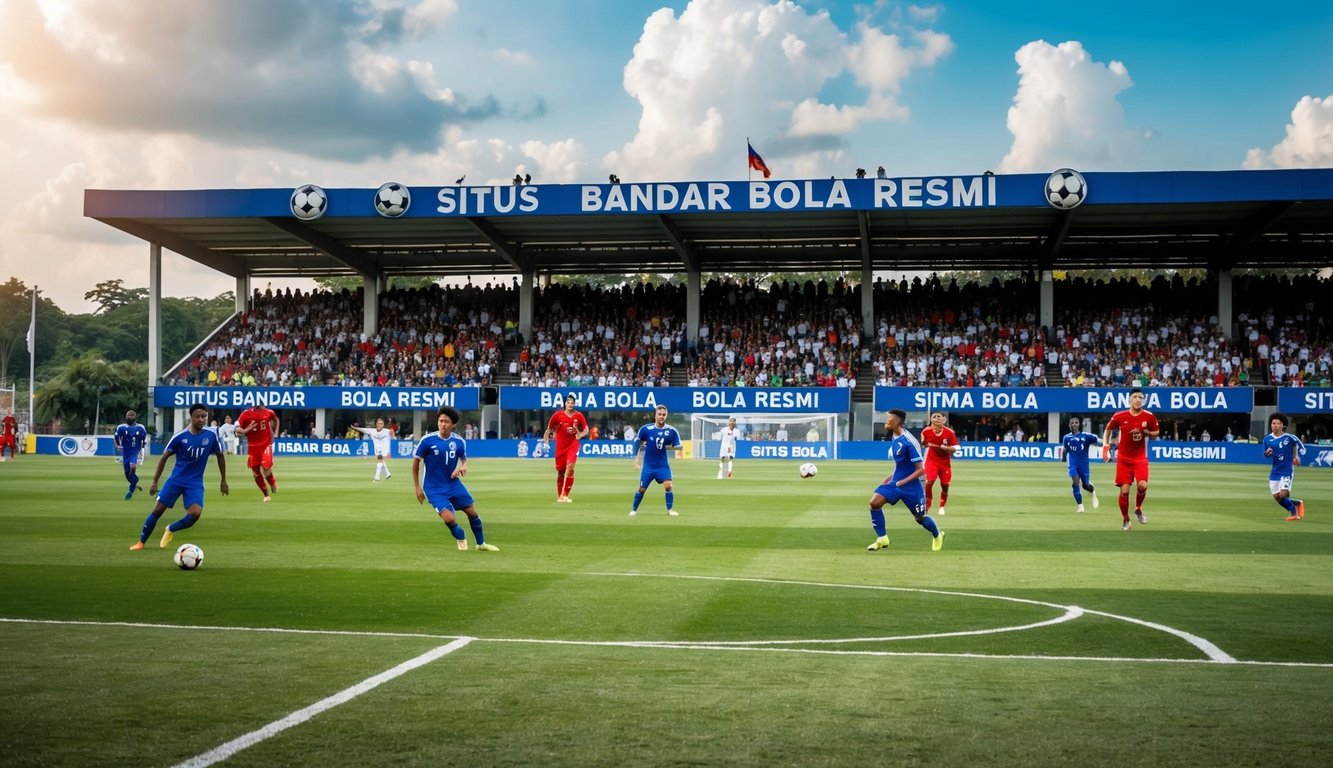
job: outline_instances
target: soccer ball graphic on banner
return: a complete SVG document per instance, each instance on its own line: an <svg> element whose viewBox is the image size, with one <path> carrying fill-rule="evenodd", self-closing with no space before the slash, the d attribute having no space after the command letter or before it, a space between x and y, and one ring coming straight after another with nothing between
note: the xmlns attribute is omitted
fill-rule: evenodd
<svg viewBox="0 0 1333 768"><path fill-rule="evenodd" d="M385 217L398 217L407 212L411 202L411 196L408 188L395 182L390 182L382 185L375 194L374 202L377 213Z"/></svg>
<svg viewBox="0 0 1333 768"><path fill-rule="evenodd" d="M813 463L808 462L800 465L799 470L800 477L808 479L814 477L818 472L817 466Z"/></svg>
<svg viewBox="0 0 1333 768"><path fill-rule="evenodd" d="M204 559L204 554L201 548L193 544L186 543L180 546L175 553L173 560L178 567L183 570L192 570L198 568Z"/></svg>
<svg viewBox="0 0 1333 768"><path fill-rule="evenodd" d="M1088 191L1086 180L1079 172L1068 168L1063 168L1054 172L1048 177L1045 190L1048 203L1055 208L1063 210L1070 210L1077 207L1086 199Z"/></svg>
<svg viewBox="0 0 1333 768"><path fill-rule="evenodd" d="M312 221L318 219L326 212L328 203L327 195L323 189L313 184L307 184L296 188L293 192L290 201L290 208L292 213L296 218L307 221Z"/></svg>

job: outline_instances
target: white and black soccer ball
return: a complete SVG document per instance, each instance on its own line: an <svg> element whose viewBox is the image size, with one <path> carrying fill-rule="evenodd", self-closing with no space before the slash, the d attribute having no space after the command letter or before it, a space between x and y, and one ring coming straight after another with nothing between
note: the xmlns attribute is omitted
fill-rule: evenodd
<svg viewBox="0 0 1333 768"><path fill-rule="evenodd" d="M409 209L411 202L410 190L406 186L393 182L382 184L375 194L374 201L376 212L382 216L392 218L402 216Z"/></svg>
<svg viewBox="0 0 1333 768"><path fill-rule="evenodd" d="M818 467L813 463L807 462L800 465L799 470L800 477L807 479L814 477L818 472Z"/></svg>
<svg viewBox="0 0 1333 768"><path fill-rule="evenodd" d="M290 201L290 208L292 215L301 220L312 221L322 217L328 208L328 197L326 193L321 187L311 184L306 184L296 188L293 192Z"/></svg>
<svg viewBox="0 0 1333 768"><path fill-rule="evenodd" d="M180 546L174 555L173 560L178 567L183 570L193 570L198 568L201 564L204 558L204 554L201 548L196 545L187 543Z"/></svg>
<svg viewBox="0 0 1333 768"><path fill-rule="evenodd" d="M1045 193L1047 201L1052 207L1062 210L1070 210L1080 205L1087 198L1088 190L1086 179L1077 171L1067 168L1062 168L1051 173L1046 182Z"/></svg>

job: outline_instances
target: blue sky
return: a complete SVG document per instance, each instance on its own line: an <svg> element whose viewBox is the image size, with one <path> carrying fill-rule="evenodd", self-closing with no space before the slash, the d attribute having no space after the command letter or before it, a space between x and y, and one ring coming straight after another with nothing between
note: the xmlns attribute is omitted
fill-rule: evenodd
<svg viewBox="0 0 1333 768"><path fill-rule="evenodd" d="M1067 165L1089 171L1333 166L1333 4L1305 2L938 3L730 0L684 2L487 0L0 0L0 238L0 278L39 284L66 310L85 311L82 294L99 281L122 275L131 287L147 284L146 245L80 216L83 188L289 187L302 183L372 187L390 179L410 184L501 183L521 171L540 183L598 182L614 171L624 180L744 179L746 136L780 178L827 177L883 164L890 175L1039 171ZM175 255L163 267L168 295L214 295L233 283Z"/></svg>

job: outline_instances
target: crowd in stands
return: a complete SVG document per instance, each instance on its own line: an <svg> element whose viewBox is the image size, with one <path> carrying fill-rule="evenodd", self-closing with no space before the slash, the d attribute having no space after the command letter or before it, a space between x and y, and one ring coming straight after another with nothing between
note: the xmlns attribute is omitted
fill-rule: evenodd
<svg viewBox="0 0 1333 768"><path fill-rule="evenodd" d="M868 373L876 384L938 387L1099 386L1222 386L1256 384L1328 387L1333 355L1329 342L1328 277L1238 275L1233 282L1235 336L1218 325L1214 281L1158 277L1145 285L1132 278L1090 281L1080 277L1054 281L1055 322L1049 330L1038 323L1039 284L1031 274L1005 281L877 280L873 285L875 339L860 337L861 289L842 280L813 282L708 281L701 290L699 335L688 339L685 324L686 295L684 285L634 283L613 288L561 283L535 289L532 335L524 340L517 332L518 290L509 285L430 287L388 290L380 298L377 333L364 335L362 290L255 291L249 310L237 316L168 378L170 383L200 385L475 386L496 383L508 344L505 383L547 386L857 386L858 375Z"/></svg>

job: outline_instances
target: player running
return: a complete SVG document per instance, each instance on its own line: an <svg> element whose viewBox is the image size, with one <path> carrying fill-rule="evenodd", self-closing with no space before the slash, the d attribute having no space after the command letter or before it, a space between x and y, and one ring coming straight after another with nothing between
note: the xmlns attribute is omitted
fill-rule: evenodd
<svg viewBox="0 0 1333 768"><path fill-rule="evenodd" d="M1129 494L1131 487L1136 486L1135 516L1140 524L1147 524L1147 518L1141 508L1147 492L1149 473L1149 465L1146 451L1148 438L1156 438L1161 432L1156 416L1143 408L1145 396L1141 388L1132 388L1129 396L1130 408L1115 413L1107 423L1103 437L1103 461L1111 461L1109 452L1112 432L1118 430L1115 482L1119 489L1119 505L1123 520L1122 529L1128 531L1132 528L1129 516Z"/></svg>
<svg viewBox="0 0 1333 768"><path fill-rule="evenodd" d="M420 504L429 500L431 507L449 529L461 551L468 549L465 532L456 519L456 511L462 511L467 518L475 539L478 552L499 552L496 546L486 543L482 523L475 508L474 500L461 480L467 471L466 442L462 437L452 434L453 427L461 420L460 412L449 406L441 406L437 413L438 432L426 436L418 444L413 460L412 471L416 497ZM426 468L424 486L421 477L421 469L423 462Z"/></svg>
<svg viewBox="0 0 1333 768"><path fill-rule="evenodd" d="M1089 452L1090 447L1101 443L1100 439L1094 434L1081 430L1081 420L1077 417L1071 417L1069 421L1069 432L1063 436L1062 441L1074 498L1077 505L1076 512L1082 514L1085 510L1082 494L1082 489L1092 493L1092 505L1094 509L1099 508L1099 501L1094 486L1090 481Z"/></svg>
<svg viewBox="0 0 1333 768"><path fill-rule="evenodd" d="M890 439L888 455L895 463L894 473L876 488L869 502L871 523L878 538L867 547L870 552L885 549L890 545L883 510L885 504L895 504L901 501L917 522L932 535L932 551L941 551L944 533L927 513L924 487L921 479L925 471L919 443L903 426L907 414L902 409L892 409L886 415L885 430Z"/></svg>
<svg viewBox="0 0 1333 768"><path fill-rule="evenodd" d="M635 452L635 469L641 469L640 484L634 496L629 516L635 516L646 491L652 482L663 484L666 510L669 516L677 516L674 506L672 472L669 463L669 452L681 448L680 434L674 427L666 425L668 410L666 406L658 406L655 411L654 424L642 426L637 434Z"/></svg>
<svg viewBox="0 0 1333 768"><path fill-rule="evenodd" d="M1289 513L1285 520L1290 521L1303 520L1305 512L1304 501L1291 498L1291 493L1295 466L1301 465L1299 455L1305 453L1305 445L1294 435L1285 432L1289 418L1281 412L1275 412L1270 419L1270 434L1263 438L1264 456L1271 457L1272 463L1269 480L1270 490L1275 501Z"/></svg>
<svg viewBox="0 0 1333 768"><path fill-rule="evenodd" d="M381 475L386 479L391 477L387 464L391 449L392 433L387 429L383 418L377 418L373 429L353 425L353 429L367 436L371 439L377 461L373 482L379 482Z"/></svg>
<svg viewBox="0 0 1333 768"><path fill-rule="evenodd" d="M120 455L124 476L130 485L123 499L130 500L135 492L139 490L137 470L148 435L144 426L137 423L137 413L133 410L128 410L125 416L125 423L117 426L113 438L114 443Z"/></svg>
<svg viewBox="0 0 1333 768"><path fill-rule="evenodd" d="M272 471L273 461L273 440L279 428L279 422L276 413L257 401L241 413L237 423L237 434L247 438L248 453L247 466L251 470L254 481L261 491L265 503L271 501L270 494L278 491L275 478Z"/></svg>
<svg viewBox="0 0 1333 768"><path fill-rule="evenodd" d="M585 415L575 410L576 398L572 393L565 397L563 410L552 415L542 440L548 441L554 436L556 443L554 461L557 475L556 484L558 503L571 503L570 493L574 480L574 470L579 454L580 439L589 434L589 427Z"/></svg>
<svg viewBox="0 0 1333 768"><path fill-rule="evenodd" d="M930 425L922 430L920 442L925 450L924 462L925 474L925 509L928 514L932 505L933 486L937 479L940 483L940 501L939 514L944 515L951 481L951 458L961 447L954 431L945 425L946 420L944 412L936 411L930 414Z"/></svg>
<svg viewBox="0 0 1333 768"><path fill-rule="evenodd" d="M170 440L156 468L149 491L156 499L155 505L143 524L139 540L129 548L134 551L140 551L152 533L161 515L183 497L186 514L164 530L159 546L164 549L169 545L175 532L192 527L202 514L204 499L203 475L210 456L216 455L220 478L220 491L223 496L230 494L226 478L225 455L216 432L208 426L208 410L202 403L190 406L190 426L176 433ZM159 494L159 480L167 460L171 456L177 457L172 472Z"/></svg>

